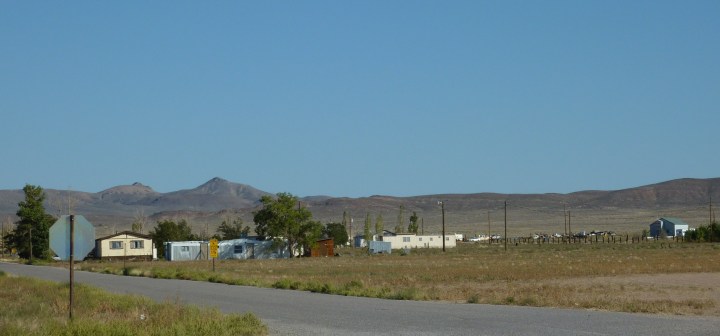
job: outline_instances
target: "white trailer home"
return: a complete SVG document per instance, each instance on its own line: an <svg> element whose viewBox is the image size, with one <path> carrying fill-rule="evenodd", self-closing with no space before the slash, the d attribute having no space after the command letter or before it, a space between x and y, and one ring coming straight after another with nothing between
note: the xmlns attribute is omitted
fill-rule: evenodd
<svg viewBox="0 0 720 336"><path fill-rule="evenodd" d="M218 259L224 260L235 259L267 259L288 258L287 246L283 245L277 247L273 247L273 241L269 240L259 240L255 238L241 238L237 239L218 241ZM205 241L183 241L179 242L165 242L165 259L169 261L209 260L209 242Z"/></svg>
<svg viewBox="0 0 720 336"><path fill-rule="evenodd" d="M386 230L383 235L378 237L378 241L391 242L392 249L415 248L443 248L443 238L445 239L445 248L452 248L456 247L456 240L454 234L447 234L443 237L442 235L427 235L405 234L397 234Z"/></svg>
<svg viewBox="0 0 720 336"><path fill-rule="evenodd" d="M218 244L218 259L269 259L288 258L287 246L283 246L273 247L273 241L269 240L260 240L253 238L242 238L238 239L220 241Z"/></svg>
<svg viewBox="0 0 720 336"><path fill-rule="evenodd" d="M133 260L135 259L150 260L157 259L157 251L152 240L149 236L129 231L125 231L108 236L99 238L95 240L95 256L100 259L129 259Z"/></svg>

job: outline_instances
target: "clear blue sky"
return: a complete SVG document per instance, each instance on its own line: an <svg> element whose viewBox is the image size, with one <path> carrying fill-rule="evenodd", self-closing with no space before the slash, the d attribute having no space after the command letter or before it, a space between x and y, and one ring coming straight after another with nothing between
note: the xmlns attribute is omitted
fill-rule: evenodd
<svg viewBox="0 0 720 336"><path fill-rule="evenodd" d="M140 182L162 192L193 188L216 176L271 192L289 192L299 196L322 195L358 197L379 194L399 196L446 193L563 193L589 189L615 190L684 177L720 177L720 1L211 1L67 1L0 1L0 111L1 139L0 189L21 189L26 182L48 188L96 192L113 186Z"/></svg>

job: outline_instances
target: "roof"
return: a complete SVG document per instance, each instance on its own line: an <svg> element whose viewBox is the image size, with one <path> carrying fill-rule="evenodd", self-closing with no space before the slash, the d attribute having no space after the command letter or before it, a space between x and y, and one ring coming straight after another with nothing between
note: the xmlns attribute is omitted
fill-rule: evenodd
<svg viewBox="0 0 720 336"><path fill-rule="evenodd" d="M127 235L145 239L151 240L151 236L142 234L131 231L121 231L123 232L116 233L105 237L97 238L96 241L100 240L104 240L112 238L123 235Z"/></svg>
<svg viewBox="0 0 720 336"><path fill-rule="evenodd" d="M660 218L660 220L666 221L676 225L682 225L689 226L687 223L680 219L671 217L663 217L665 218Z"/></svg>

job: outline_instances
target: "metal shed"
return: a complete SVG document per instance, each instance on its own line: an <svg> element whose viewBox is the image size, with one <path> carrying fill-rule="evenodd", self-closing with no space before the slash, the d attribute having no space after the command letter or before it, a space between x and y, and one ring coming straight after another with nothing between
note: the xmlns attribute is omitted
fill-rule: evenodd
<svg viewBox="0 0 720 336"><path fill-rule="evenodd" d="M369 244L369 252L372 254L377 254L381 253L386 254L390 254L391 252L391 243L389 242L377 241L370 241Z"/></svg>
<svg viewBox="0 0 720 336"><path fill-rule="evenodd" d="M169 261L178 261L201 260L209 260L208 246L208 242L202 241L181 241L179 242L164 242L165 250L165 259Z"/></svg>

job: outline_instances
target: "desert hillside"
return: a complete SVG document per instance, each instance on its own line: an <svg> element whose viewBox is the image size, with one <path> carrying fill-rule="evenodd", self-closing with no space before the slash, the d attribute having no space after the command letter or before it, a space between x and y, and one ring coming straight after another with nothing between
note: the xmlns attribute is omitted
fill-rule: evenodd
<svg viewBox="0 0 720 336"><path fill-rule="evenodd" d="M374 224L378 215L382 215L385 228L392 230L397 224L401 206L403 210L402 222L407 226L409 217L414 211L421 219L421 227L426 232L439 232L441 228L441 211L438 200L445 201L447 231L473 235L480 233L503 233L505 219L504 202L508 203L508 235L528 235L535 232L544 233L565 232L567 225L566 209L570 214L570 229L574 231L611 230L619 232L639 232L658 217L679 217L693 226L707 224L710 216L710 199L720 200L720 178L706 179L680 179L650 185L611 191L582 191L566 194L502 194L492 193L427 195L410 197L376 196L357 198L340 198L325 196L309 196L301 198L301 205L309 208L316 219L324 223L342 221L343 211L352 217L353 232L360 232L366 216L370 215ZM141 183L113 187L97 193L47 189L46 210L53 215L66 214L71 207L75 213L84 215L95 225L100 235L128 229L134 220L143 220L146 224L145 231L150 230L159 219L186 219L196 232L214 231L224 218L240 217L252 227L252 212L258 208L260 197L268 193L248 185L231 182L220 178L214 178L195 188L165 193L160 193ZM18 204L24 196L21 190L0 190L0 217L8 228L14 220Z"/></svg>

